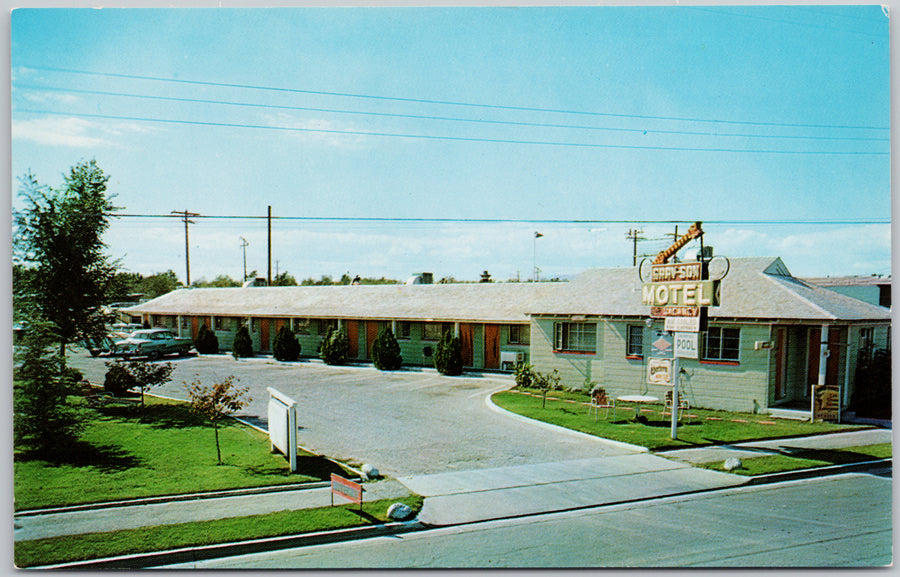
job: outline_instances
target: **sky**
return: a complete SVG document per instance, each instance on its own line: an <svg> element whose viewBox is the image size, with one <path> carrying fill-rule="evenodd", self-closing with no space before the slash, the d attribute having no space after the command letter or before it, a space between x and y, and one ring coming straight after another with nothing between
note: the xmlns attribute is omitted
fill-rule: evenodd
<svg viewBox="0 0 900 577"><path fill-rule="evenodd" d="M130 9L22 8L11 14L11 206L20 210L19 177L31 173L43 184L58 187L71 166L94 158L107 176L119 213L106 237L109 253L127 271L150 274L171 270L185 280L185 225L172 211L196 213L189 228L191 280L243 276L244 266L266 276L267 210L272 210L272 275L283 271L302 278L347 275L404 279L416 272L473 281L486 269L498 280L562 277L593 267L631 267L634 247L627 234L640 230L639 255L658 253L694 221L703 221L704 243L725 257L780 256L795 276L891 274L890 77L889 18L880 6L684 6L645 7L579 6ZM697 252L696 242L679 253L686 258Z"/></svg>

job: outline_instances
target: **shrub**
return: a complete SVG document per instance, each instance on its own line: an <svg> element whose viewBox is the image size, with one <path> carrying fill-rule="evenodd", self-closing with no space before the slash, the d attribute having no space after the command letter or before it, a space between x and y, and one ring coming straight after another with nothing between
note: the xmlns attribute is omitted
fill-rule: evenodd
<svg viewBox="0 0 900 577"><path fill-rule="evenodd" d="M286 362L294 362L300 359L301 346L297 338L289 326L285 324L280 328L275 337L273 345L273 355L276 360Z"/></svg>
<svg viewBox="0 0 900 577"><path fill-rule="evenodd" d="M321 346L320 356L326 364L333 365L341 365L346 361L349 351L349 340L345 333L339 330L329 329Z"/></svg>
<svg viewBox="0 0 900 577"><path fill-rule="evenodd" d="M219 348L218 339L213 331L209 329L206 323L203 323L198 332L198 336L194 344L197 351L201 354L214 354L218 352Z"/></svg>
<svg viewBox="0 0 900 577"><path fill-rule="evenodd" d="M436 369L442 374L450 376L457 376L462 374L462 352L460 342L458 337L451 337L450 332L446 331L438 344L434 359Z"/></svg>
<svg viewBox="0 0 900 577"><path fill-rule="evenodd" d="M390 327L388 327L380 333L378 337L374 342L372 348L372 357L374 365L380 370L396 370L400 368L402 364L402 357L399 345Z"/></svg>
<svg viewBox="0 0 900 577"><path fill-rule="evenodd" d="M851 399L850 409L857 411L857 416L882 419L890 419L892 406L891 397L891 351L879 348L869 359L864 359L857 367L855 380L856 386Z"/></svg>
<svg viewBox="0 0 900 577"><path fill-rule="evenodd" d="M514 377L517 387L522 388L530 388L534 386L534 383L536 374L533 365L524 363L517 363L514 372Z"/></svg>
<svg viewBox="0 0 900 577"><path fill-rule="evenodd" d="M137 386L138 383L134 376L130 373L124 365L119 363L107 363L108 369L104 381L104 390L116 397L121 397L125 395L127 391Z"/></svg>
<svg viewBox="0 0 900 577"><path fill-rule="evenodd" d="M253 357L253 345L247 326L242 325L237 332L233 344L232 353L235 358L249 357Z"/></svg>

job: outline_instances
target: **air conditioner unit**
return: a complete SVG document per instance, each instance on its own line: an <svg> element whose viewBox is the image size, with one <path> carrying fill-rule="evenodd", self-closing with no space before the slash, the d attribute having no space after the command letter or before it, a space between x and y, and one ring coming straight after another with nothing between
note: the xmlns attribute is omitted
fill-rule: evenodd
<svg viewBox="0 0 900 577"><path fill-rule="evenodd" d="M500 356L500 365L502 370L511 370L519 363L524 363L525 359L525 353L522 351L501 351Z"/></svg>

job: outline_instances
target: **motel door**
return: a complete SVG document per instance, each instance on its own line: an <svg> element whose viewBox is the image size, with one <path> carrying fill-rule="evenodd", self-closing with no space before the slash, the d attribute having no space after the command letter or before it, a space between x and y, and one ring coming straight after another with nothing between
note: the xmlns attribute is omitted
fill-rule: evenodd
<svg viewBox="0 0 900 577"><path fill-rule="evenodd" d="M460 323L459 328L459 336L461 348L462 360L463 367L474 367L474 343L473 338L474 326L470 323Z"/></svg>
<svg viewBox="0 0 900 577"><path fill-rule="evenodd" d="M775 346L776 363L775 386L775 400L781 400L786 397L787 363L788 344L787 333L787 329L783 327L777 327L775 330L776 341Z"/></svg>
<svg viewBox="0 0 900 577"><path fill-rule="evenodd" d="M260 318L260 351L270 351L270 320L266 318Z"/></svg>
<svg viewBox="0 0 900 577"><path fill-rule="evenodd" d="M500 352L499 348L500 326L495 324L486 324L484 327L484 361L486 369L500 369Z"/></svg>
<svg viewBox="0 0 900 577"><path fill-rule="evenodd" d="M379 330L379 323L375 321L368 321L366 324L366 360L371 359L371 354L374 343L378 336Z"/></svg>
<svg viewBox="0 0 900 577"><path fill-rule="evenodd" d="M349 320L346 322L347 330L347 335L349 342L349 348L348 357L353 358L359 358L359 323L355 320Z"/></svg>

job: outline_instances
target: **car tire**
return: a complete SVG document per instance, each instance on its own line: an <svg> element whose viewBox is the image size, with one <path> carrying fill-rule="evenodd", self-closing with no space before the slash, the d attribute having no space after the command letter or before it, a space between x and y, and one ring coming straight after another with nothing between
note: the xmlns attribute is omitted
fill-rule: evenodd
<svg viewBox="0 0 900 577"><path fill-rule="evenodd" d="M148 356L149 360L154 361L155 361L159 360L162 356L161 352L159 351L153 351L148 354Z"/></svg>

